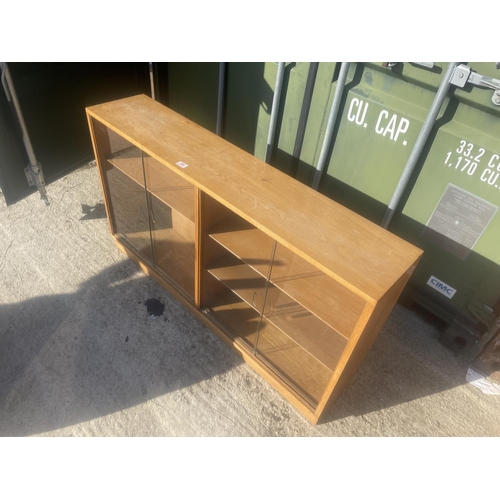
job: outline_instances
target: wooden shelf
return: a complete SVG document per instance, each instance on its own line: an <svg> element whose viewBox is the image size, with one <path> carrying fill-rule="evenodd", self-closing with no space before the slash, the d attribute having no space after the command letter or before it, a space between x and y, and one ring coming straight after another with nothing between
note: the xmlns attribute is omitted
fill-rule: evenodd
<svg viewBox="0 0 500 500"><path fill-rule="evenodd" d="M309 399L317 403L333 372L315 359L290 338L268 321L264 319L261 324L261 331L258 337L257 356L271 364L276 371ZM257 331L259 324L259 314L250 306L233 293L229 292L222 297L215 299L208 309L231 333L236 341L241 341L251 349L255 347L257 340Z"/></svg>
<svg viewBox="0 0 500 500"><path fill-rule="evenodd" d="M274 282L277 287L295 300L305 308L310 311L346 338L349 339L366 304L365 301L324 274L320 275Z"/></svg>
<svg viewBox="0 0 500 500"><path fill-rule="evenodd" d="M251 348L253 348L257 339L257 333L260 316L258 312L234 293L228 289L225 293L217 297L208 305L207 310L217 318L219 322L223 324L230 333L233 338L241 340Z"/></svg>
<svg viewBox="0 0 500 500"><path fill-rule="evenodd" d="M247 265L236 259L233 256L227 255L219 259L212 265L208 267L208 272L220 281L247 303L253 307L256 311L260 312L262 308L263 304L266 282L265 278L259 275Z"/></svg>
<svg viewBox="0 0 500 500"><path fill-rule="evenodd" d="M195 251L194 244L186 239L173 228L157 230L153 232L153 245L156 264L157 269L162 271L182 287L192 299L194 295L195 273Z"/></svg>
<svg viewBox="0 0 500 500"><path fill-rule="evenodd" d="M153 260L149 219L146 195L143 187L140 186L121 171L115 168L106 171L107 181L111 191L110 201L112 202L112 207L114 219L114 233L119 234L122 241L137 252L143 259L147 259L151 263Z"/></svg>
<svg viewBox="0 0 500 500"><path fill-rule="evenodd" d="M365 304L363 300L322 273L317 271L311 272L307 266L303 266L300 257L295 261L297 265L289 264L293 257L287 261L282 257L283 267L297 271L292 278L285 279L280 272L278 280L271 280L278 288L290 297L289 302L295 301L318 317L348 339L352 333L360 314ZM263 253L256 252L254 259L250 257L252 250L265 248L267 235L256 229L242 229L244 230L212 233L209 236L233 252L234 256L239 251L238 257L243 254L240 258L248 265L240 264L226 256L216 265L216 269L209 269L213 274L230 288L241 294L243 299L252 304L260 311L263 302L252 300L253 294L260 290L259 294L262 299L266 281L263 274L265 267ZM268 300L271 304L274 296L280 295L270 287ZM239 240L240 233L246 236ZM281 303L287 300L281 297ZM250 236L255 234L255 239ZM246 240L249 244L245 245Z"/></svg>
<svg viewBox="0 0 500 500"><path fill-rule="evenodd" d="M365 303L364 301L282 245L278 244L271 274L271 281L284 292L333 328L341 333L345 338L349 338L354 328ZM269 273L269 265L274 242L269 236L241 219L236 219L232 221L225 221L210 232L210 237L223 246L266 279Z"/></svg>
<svg viewBox="0 0 500 500"><path fill-rule="evenodd" d="M193 185L165 166L160 163L155 159L149 156L144 156L144 164L146 179L146 185L149 191L157 198L170 206L193 223L193 231L195 218L194 211L194 190Z"/></svg>
<svg viewBox="0 0 500 500"><path fill-rule="evenodd" d="M310 312L303 308L294 307L290 312L282 312L281 314L266 316L267 321L271 323L296 343L327 368L333 370L336 366L347 344L347 339L334 330Z"/></svg>
<svg viewBox="0 0 500 500"><path fill-rule="evenodd" d="M194 190L192 184L188 183L177 174L158 162L158 161L151 157L144 157L144 173L143 170L143 160L139 157L130 158L126 157L117 156L112 158L108 159L109 163L124 173L140 185L144 187L144 174L146 177L146 184L150 193L154 195L157 199L168 205L192 222L194 232Z"/></svg>
<svg viewBox="0 0 500 500"><path fill-rule="evenodd" d="M271 276L271 280L276 283L281 281L306 277L323 275L324 273L319 270L314 266L284 246L278 243L275 254Z"/></svg>
<svg viewBox="0 0 500 500"><path fill-rule="evenodd" d="M210 237L212 238L260 274L267 279L269 272L269 267L274 243L273 239L260 230L238 217L231 220L227 220L213 228L210 233Z"/></svg>
<svg viewBox="0 0 500 500"><path fill-rule="evenodd" d="M220 258L213 264L208 267L208 272L220 281L259 313L263 310L266 285L267 280L246 264L231 254L226 254ZM267 300L276 306L289 304L293 301L274 287L268 287Z"/></svg>
<svg viewBox="0 0 500 500"><path fill-rule="evenodd" d="M152 195L149 200L151 215L152 231L168 228L173 228L187 240L194 244L195 238L195 228L194 223L183 216L177 211L168 205L154 197Z"/></svg>
<svg viewBox="0 0 500 500"><path fill-rule="evenodd" d="M261 312L272 324L326 367L332 370L336 365L347 343L345 338L273 285L269 283L265 310L263 302L265 294L266 280L247 265L231 255L225 255L207 270L257 313Z"/></svg>
<svg viewBox="0 0 500 500"><path fill-rule="evenodd" d="M141 186L144 187L144 177L142 165L142 160L141 156L136 157L122 156L116 156L107 160L111 166L116 168L125 174L134 181Z"/></svg>
<svg viewBox="0 0 500 500"><path fill-rule="evenodd" d="M161 271L180 285L189 296L193 298L194 290L194 245L188 241L174 229L170 228L156 231L153 238L153 245L156 264L156 268ZM141 231L143 232L129 233L121 236L142 254L151 258L151 236L149 231Z"/></svg>
<svg viewBox="0 0 500 500"><path fill-rule="evenodd" d="M219 243L262 275L267 278L269 274L269 266L275 241L269 236L240 217L235 216L230 220L225 220L210 231L210 237ZM296 277L311 276L322 274L318 269L282 245L278 244L274 260L271 278L275 282Z"/></svg>
<svg viewBox="0 0 500 500"><path fill-rule="evenodd" d="M146 96L135 96L87 108L87 116L112 234L121 234L128 244L120 247L153 276L172 286L191 310L229 344L235 346L247 362L315 424L352 379L382 327L422 254L421 250L256 158ZM111 151L129 145L116 154Z"/></svg>
<svg viewBox="0 0 500 500"><path fill-rule="evenodd" d="M139 232L119 233L120 237L126 241L130 245L146 258L152 261L152 256L151 239L149 231L141 231Z"/></svg>
<svg viewBox="0 0 500 500"><path fill-rule="evenodd" d="M263 358L272 364L280 373L284 378L289 380L311 399L317 405L328 383L332 376L333 372L327 368L291 339L267 320L263 319L261 325L257 347L257 356Z"/></svg>

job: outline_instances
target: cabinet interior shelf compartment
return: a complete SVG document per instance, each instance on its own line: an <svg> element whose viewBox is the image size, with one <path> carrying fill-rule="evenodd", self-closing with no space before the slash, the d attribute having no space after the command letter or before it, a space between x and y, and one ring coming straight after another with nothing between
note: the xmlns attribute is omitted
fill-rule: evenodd
<svg viewBox="0 0 500 500"><path fill-rule="evenodd" d="M208 269L210 273L259 314L263 315L267 321L296 343L301 346L326 367L333 370L348 340L324 322L290 296L284 293L271 282L266 288L266 279L258 274L249 266L233 256L225 255ZM264 308L264 296L268 305Z"/></svg>
<svg viewBox="0 0 500 500"><path fill-rule="evenodd" d="M109 163L123 172L140 185L144 186L144 178L146 178L146 184L148 191L160 201L169 206L194 224L194 193L193 186L186 182L173 172L167 169L152 157L146 157L143 159L144 163L144 170L142 167L142 162L137 162L137 158L121 158L119 156L108 159Z"/></svg>
<svg viewBox="0 0 500 500"><path fill-rule="evenodd" d="M270 281L279 289L292 297L307 310L316 311L316 315L331 325L342 335L349 339L364 306L364 301L347 289L341 286L309 263L281 245L274 260ZM249 224L239 223L237 230L230 230L231 225L226 222L222 227L217 227L209 236L219 243L261 275L266 278L271 262L270 258L273 245L273 240L263 232Z"/></svg>
<svg viewBox="0 0 500 500"><path fill-rule="evenodd" d="M110 230L118 246L236 351L264 378L314 424L346 387L365 357L421 256L422 251L145 96L135 96L87 108L87 117L100 177Z"/></svg>

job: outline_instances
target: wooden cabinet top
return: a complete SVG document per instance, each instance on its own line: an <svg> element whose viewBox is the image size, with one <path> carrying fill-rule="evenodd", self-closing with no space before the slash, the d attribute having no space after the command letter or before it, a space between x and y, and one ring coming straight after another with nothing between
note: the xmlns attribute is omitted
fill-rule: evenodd
<svg viewBox="0 0 500 500"><path fill-rule="evenodd" d="M415 264L423 251L290 177L143 94L87 108L87 113L135 145L256 226L315 265L342 284L370 302L378 301L404 273ZM178 163L187 164L183 169Z"/></svg>

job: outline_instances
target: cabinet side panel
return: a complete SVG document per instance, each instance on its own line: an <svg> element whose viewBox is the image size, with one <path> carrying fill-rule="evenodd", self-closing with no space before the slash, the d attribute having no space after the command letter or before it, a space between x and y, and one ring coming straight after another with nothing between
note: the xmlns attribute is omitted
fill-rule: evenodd
<svg viewBox="0 0 500 500"><path fill-rule="evenodd" d="M202 208L201 191L195 187L194 190L195 216L195 278L194 299L196 308L200 310L201 304L202 276L203 266L202 268L203 256L202 251L203 247L202 238L203 234L202 229L203 224L202 223L203 217Z"/></svg>
<svg viewBox="0 0 500 500"><path fill-rule="evenodd" d="M228 252L208 235L212 227L222 220L228 217L231 213L228 209L199 189L197 214L199 218L198 223L197 236L199 248L197 253L198 261L199 285L199 308L205 307L217 297L225 293L226 287L218 281L208 276L207 267Z"/></svg>
<svg viewBox="0 0 500 500"><path fill-rule="evenodd" d="M331 383L317 409L318 419L340 395L350 382L364 360L368 352L386 321L403 289L416 266L412 266L393 286L377 304L374 308L371 304L367 304L353 335L332 378Z"/></svg>
<svg viewBox="0 0 500 500"><path fill-rule="evenodd" d="M92 144L96 161L101 188L103 195L103 199L106 210L108 222L111 234L116 233L116 229L113 214L110 197L106 182L104 168L106 168L107 163L107 159L111 154L111 149L108 135L105 131L103 125L87 114L88 123L89 127Z"/></svg>

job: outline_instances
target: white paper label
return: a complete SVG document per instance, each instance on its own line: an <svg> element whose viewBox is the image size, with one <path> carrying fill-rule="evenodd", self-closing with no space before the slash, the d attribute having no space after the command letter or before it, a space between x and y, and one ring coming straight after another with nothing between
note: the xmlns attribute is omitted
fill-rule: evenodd
<svg viewBox="0 0 500 500"><path fill-rule="evenodd" d="M500 385L494 382L489 380L469 367L466 376L466 381L472 385L478 388L485 394L500 395Z"/></svg>
<svg viewBox="0 0 500 500"><path fill-rule="evenodd" d="M434 276L431 275L431 276L428 281L427 284L428 285L436 290L450 299L453 297L456 292L456 290L440 280Z"/></svg>

